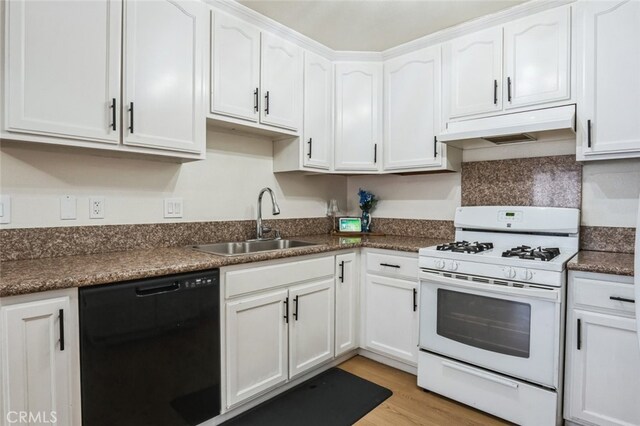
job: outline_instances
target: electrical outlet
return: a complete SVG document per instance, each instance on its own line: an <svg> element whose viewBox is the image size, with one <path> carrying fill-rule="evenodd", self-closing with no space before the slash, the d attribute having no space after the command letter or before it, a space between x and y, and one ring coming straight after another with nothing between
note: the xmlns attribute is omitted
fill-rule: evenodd
<svg viewBox="0 0 640 426"><path fill-rule="evenodd" d="M183 218L183 202L182 198L164 198L164 218Z"/></svg>
<svg viewBox="0 0 640 426"><path fill-rule="evenodd" d="M10 196L6 195L0 195L0 224L9 224L11 221L11 200Z"/></svg>
<svg viewBox="0 0 640 426"><path fill-rule="evenodd" d="M105 219L105 197L89 197L89 205L90 209L89 216L92 219Z"/></svg>
<svg viewBox="0 0 640 426"><path fill-rule="evenodd" d="M61 197L60 202L60 216L61 220L77 220L77 200L75 196L66 195L66 196Z"/></svg>

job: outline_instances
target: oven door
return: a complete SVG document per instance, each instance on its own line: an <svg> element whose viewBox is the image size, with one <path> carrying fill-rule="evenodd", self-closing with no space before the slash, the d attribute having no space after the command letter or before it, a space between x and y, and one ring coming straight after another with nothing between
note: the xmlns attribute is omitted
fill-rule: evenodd
<svg viewBox="0 0 640 426"><path fill-rule="evenodd" d="M419 345L423 349L495 371L553 388L558 388L561 324L562 292L560 288L523 288L494 284L474 282L422 271L420 275L420 328Z"/></svg>

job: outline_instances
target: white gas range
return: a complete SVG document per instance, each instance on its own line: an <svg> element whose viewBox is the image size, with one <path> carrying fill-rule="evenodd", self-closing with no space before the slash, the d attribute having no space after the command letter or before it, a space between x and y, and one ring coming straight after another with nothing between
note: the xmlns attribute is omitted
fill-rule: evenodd
<svg viewBox="0 0 640 426"><path fill-rule="evenodd" d="M419 253L420 279L420 321L418 382L420 386L519 424L552 425L561 421L562 356L566 263L578 252L580 213L578 209L492 206L490 207L458 207L455 218L456 242L421 249Z"/></svg>

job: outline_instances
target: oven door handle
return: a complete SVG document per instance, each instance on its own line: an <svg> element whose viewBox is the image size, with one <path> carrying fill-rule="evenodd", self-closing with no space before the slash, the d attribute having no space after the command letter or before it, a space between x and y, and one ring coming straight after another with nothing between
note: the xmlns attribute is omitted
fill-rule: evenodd
<svg viewBox="0 0 640 426"><path fill-rule="evenodd" d="M421 272L420 275L420 281L429 284L433 283L439 285L451 287L455 287L477 291L485 293L500 294L512 296L518 296L553 301L560 304L560 297L561 293L559 288L551 290L532 288L521 288L487 283L469 282L443 276Z"/></svg>
<svg viewBox="0 0 640 426"><path fill-rule="evenodd" d="M442 361L442 365L449 368L468 374L499 384L515 389L519 388L519 384L516 382L498 377L491 374L480 371L459 365L452 363L448 361Z"/></svg>

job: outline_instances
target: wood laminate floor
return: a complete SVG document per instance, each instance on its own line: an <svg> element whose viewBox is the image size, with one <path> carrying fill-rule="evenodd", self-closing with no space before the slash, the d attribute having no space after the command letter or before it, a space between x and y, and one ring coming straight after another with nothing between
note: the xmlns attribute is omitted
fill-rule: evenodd
<svg viewBox="0 0 640 426"><path fill-rule="evenodd" d="M505 425L509 423L433 393L424 391L417 386L415 376L360 356L357 356L338 366L340 368L391 390L394 394L355 424L362 426L384 426L391 425L395 426L410 425L444 425L448 426L469 425Z"/></svg>

